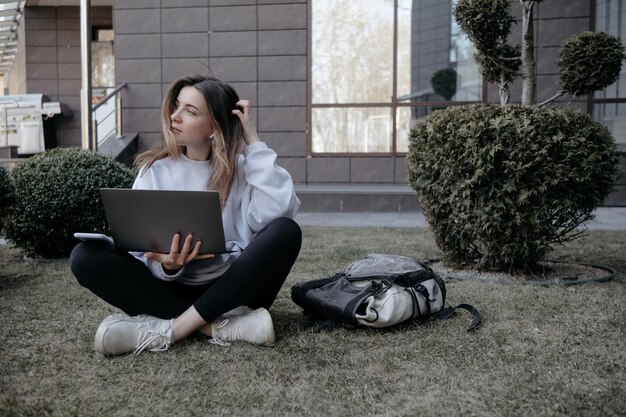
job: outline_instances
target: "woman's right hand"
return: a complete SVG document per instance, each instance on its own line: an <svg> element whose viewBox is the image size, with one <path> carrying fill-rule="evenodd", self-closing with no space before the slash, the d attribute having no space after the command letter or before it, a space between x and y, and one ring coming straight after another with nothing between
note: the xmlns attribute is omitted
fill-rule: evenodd
<svg viewBox="0 0 626 417"><path fill-rule="evenodd" d="M243 129L244 140L248 146L259 141L260 141L258 133L255 125L254 124L252 112L252 106L250 101L241 99L235 104L239 107L231 111L236 116L240 119Z"/></svg>
<svg viewBox="0 0 626 417"><path fill-rule="evenodd" d="M153 261L160 262L167 271L165 272L175 272L192 261L196 260L213 258L215 254L198 254L201 246L201 241L196 242L192 249L193 235L189 234L184 241L182 249L179 252L180 234L176 233L173 237L169 253L148 252L144 253L144 257Z"/></svg>

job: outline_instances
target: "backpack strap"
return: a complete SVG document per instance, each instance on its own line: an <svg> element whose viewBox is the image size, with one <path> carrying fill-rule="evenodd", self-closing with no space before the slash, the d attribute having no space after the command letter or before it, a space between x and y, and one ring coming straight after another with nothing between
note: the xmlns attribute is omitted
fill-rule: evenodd
<svg viewBox="0 0 626 417"><path fill-rule="evenodd" d="M415 318L421 316L418 299L416 295L416 292L420 294L424 297L424 303L426 310L425 317L431 317L431 307L430 303L436 300L431 300L429 292L427 288L421 284L417 284L410 287L404 288L411 296L413 300L413 313L412 317Z"/></svg>
<svg viewBox="0 0 626 417"><path fill-rule="evenodd" d="M320 287L330 282L335 281L339 279L344 275L341 272L329 277L312 280L298 283L292 287L292 297L293 299L293 294L297 294L298 296L302 296L311 289Z"/></svg>
<svg viewBox="0 0 626 417"><path fill-rule="evenodd" d="M443 309L438 313L438 317L443 319L447 319L451 317L455 314L455 310L460 308L466 310L471 314L473 319L467 329L467 331L472 331L476 329L480 325L481 321L481 317L479 312L476 308L471 305L465 304L460 304L455 307L448 307Z"/></svg>

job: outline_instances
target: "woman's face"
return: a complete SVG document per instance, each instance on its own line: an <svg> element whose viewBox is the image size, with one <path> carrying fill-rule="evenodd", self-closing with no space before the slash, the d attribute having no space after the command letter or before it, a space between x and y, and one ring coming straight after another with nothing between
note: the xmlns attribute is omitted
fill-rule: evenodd
<svg viewBox="0 0 626 417"><path fill-rule="evenodd" d="M205 99L201 92L192 86L185 86L180 91L172 111L171 116L170 130L176 139L177 144L187 146L191 151L193 148L204 149L209 149L213 127Z"/></svg>

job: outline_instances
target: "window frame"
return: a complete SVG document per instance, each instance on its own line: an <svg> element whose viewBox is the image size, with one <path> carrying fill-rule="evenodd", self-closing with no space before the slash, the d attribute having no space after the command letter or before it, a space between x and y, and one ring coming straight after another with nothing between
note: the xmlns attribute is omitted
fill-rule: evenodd
<svg viewBox="0 0 626 417"><path fill-rule="evenodd" d="M626 104L626 96L622 97L612 98L595 98L595 94L592 93L587 96L587 111L593 118L595 113L595 105L612 104ZM590 30L596 32L597 30L596 19L597 21L597 7L598 5L596 0L590 0ZM626 152L626 145L622 144L617 144L619 151L623 153ZM624 80L619 80L626 83L626 79ZM597 122L602 123L602 121L596 120Z"/></svg>
<svg viewBox="0 0 626 417"><path fill-rule="evenodd" d="M309 0L307 4L308 23L307 32L307 102L306 154L308 158L315 157L405 157L408 152L397 151L397 117L398 109L403 108L446 107L486 102L487 96L487 83L482 79L481 101L440 101L403 103L398 101L397 89L398 69L398 12L399 0L393 0L394 9L393 18L393 34L392 83L392 94L391 101L387 103L376 102L366 103L312 103L312 87L313 37L312 33L313 27L313 0ZM384 108L390 110L392 117L391 152L313 152L312 114L314 108Z"/></svg>

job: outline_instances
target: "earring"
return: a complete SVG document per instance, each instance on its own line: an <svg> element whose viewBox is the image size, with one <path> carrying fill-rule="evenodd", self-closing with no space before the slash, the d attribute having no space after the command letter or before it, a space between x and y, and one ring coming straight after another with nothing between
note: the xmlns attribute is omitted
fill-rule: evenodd
<svg viewBox="0 0 626 417"><path fill-rule="evenodd" d="M211 140L215 137L215 132L213 132L209 137L210 141Z"/></svg>

